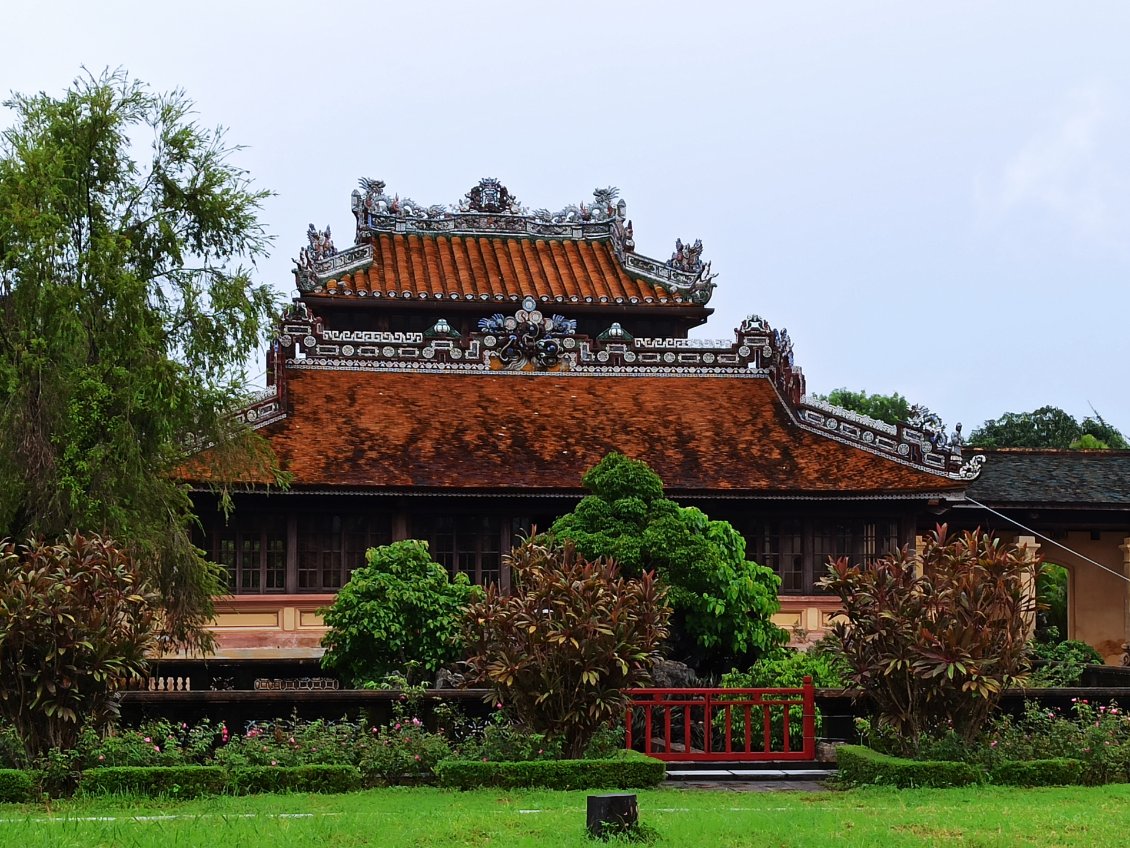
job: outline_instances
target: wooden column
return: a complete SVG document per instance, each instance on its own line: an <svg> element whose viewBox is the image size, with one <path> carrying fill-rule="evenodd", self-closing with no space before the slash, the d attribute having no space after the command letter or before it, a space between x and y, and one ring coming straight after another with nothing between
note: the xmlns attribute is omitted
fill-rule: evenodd
<svg viewBox="0 0 1130 848"><path fill-rule="evenodd" d="M1123 582L1123 603L1124 619L1122 645L1124 652L1122 662L1123 666L1130 665L1130 537L1124 537L1123 542L1119 547L1123 554L1122 573L1128 579Z"/></svg>
<svg viewBox="0 0 1130 848"><path fill-rule="evenodd" d="M1027 634L1030 639L1034 636L1036 619L1034 608L1035 598L1037 589L1036 582L1038 569L1041 562L1039 555L1040 544L1036 537L1031 535L1022 535L1017 537L1016 544L1024 550L1031 566L1025 578L1025 593L1033 602L1033 611L1027 618Z"/></svg>

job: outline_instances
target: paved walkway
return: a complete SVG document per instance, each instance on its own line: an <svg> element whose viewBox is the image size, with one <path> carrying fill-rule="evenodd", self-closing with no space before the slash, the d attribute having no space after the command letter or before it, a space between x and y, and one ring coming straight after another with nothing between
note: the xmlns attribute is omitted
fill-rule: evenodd
<svg viewBox="0 0 1130 848"><path fill-rule="evenodd" d="M828 787L817 781L786 780L766 781L742 781L738 780L722 781L705 781L680 780L676 781L666 781L658 787L685 790L702 790L740 793L745 792L817 792L828 791Z"/></svg>

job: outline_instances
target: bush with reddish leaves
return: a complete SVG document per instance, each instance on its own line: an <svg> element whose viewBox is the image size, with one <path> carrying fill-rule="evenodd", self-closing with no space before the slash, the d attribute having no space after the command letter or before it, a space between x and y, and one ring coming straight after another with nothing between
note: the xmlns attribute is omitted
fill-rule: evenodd
<svg viewBox="0 0 1130 848"><path fill-rule="evenodd" d="M566 758L581 757L596 731L622 715L626 705L624 690L646 684L664 638L671 612L665 601L665 590L650 571L635 579L622 578L616 565L608 559L585 560L569 542L559 547L542 539L530 539L508 556L514 587L508 595L488 586L486 597L468 609L465 634L478 682L489 687L496 702L505 705L520 727L561 743Z"/></svg>
<svg viewBox="0 0 1130 848"><path fill-rule="evenodd" d="M1003 543L980 530L950 537L942 524L928 537L921 553L909 549L860 565L852 565L846 557L831 561L822 585L840 598L845 614L832 629L840 651L850 666L849 682L865 691L876 706L880 720L888 724L907 753L913 753L921 738L951 729L967 742L976 737L997 705L1005 688L1024 681L1028 670L1026 646L1037 608L1033 590L1037 566L1020 547Z"/></svg>
<svg viewBox="0 0 1130 848"><path fill-rule="evenodd" d="M75 533L54 544L32 541L22 545L0 542L0 716L14 726L31 759L52 748L70 750L84 726L102 726L118 714L114 691L120 680L143 674L158 631L157 596L145 582L134 560L109 539Z"/></svg>

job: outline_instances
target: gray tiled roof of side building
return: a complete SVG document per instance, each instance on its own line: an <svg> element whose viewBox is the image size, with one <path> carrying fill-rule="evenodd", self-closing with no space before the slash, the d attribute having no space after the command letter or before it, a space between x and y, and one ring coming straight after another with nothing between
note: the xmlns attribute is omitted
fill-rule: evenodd
<svg viewBox="0 0 1130 848"><path fill-rule="evenodd" d="M1109 505L1130 508L1130 451L1090 451L1015 449L975 451L986 454L987 459L978 479L967 487L968 497L990 504L1059 504L1079 507Z"/></svg>

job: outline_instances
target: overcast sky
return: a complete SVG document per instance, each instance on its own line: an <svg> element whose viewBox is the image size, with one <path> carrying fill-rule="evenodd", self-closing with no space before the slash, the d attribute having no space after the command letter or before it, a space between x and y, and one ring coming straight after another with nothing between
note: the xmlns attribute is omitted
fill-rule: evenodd
<svg viewBox="0 0 1130 848"><path fill-rule="evenodd" d="M237 159L273 197L263 216L277 247L260 272L284 294L294 290L290 267L310 222L332 226L341 249L353 234L348 198L359 176L383 178L391 191L426 204L454 202L483 176L499 177L527 206L556 208L589 199L594 186L617 185L626 200L639 252L666 259L676 238L701 238L718 277L711 322L699 335L723 338L750 312L790 331L811 392L840 387L902 393L969 431L987 418L1053 403L1080 417L1094 408L1129 433L1130 286L1130 3L1019 2L599 3L369 2L362 3L18 3L6 8L0 36L0 90L62 92L81 68L123 67L160 90L182 86L197 103L201 123L228 126L231 140L247 146Z"/></svg>

